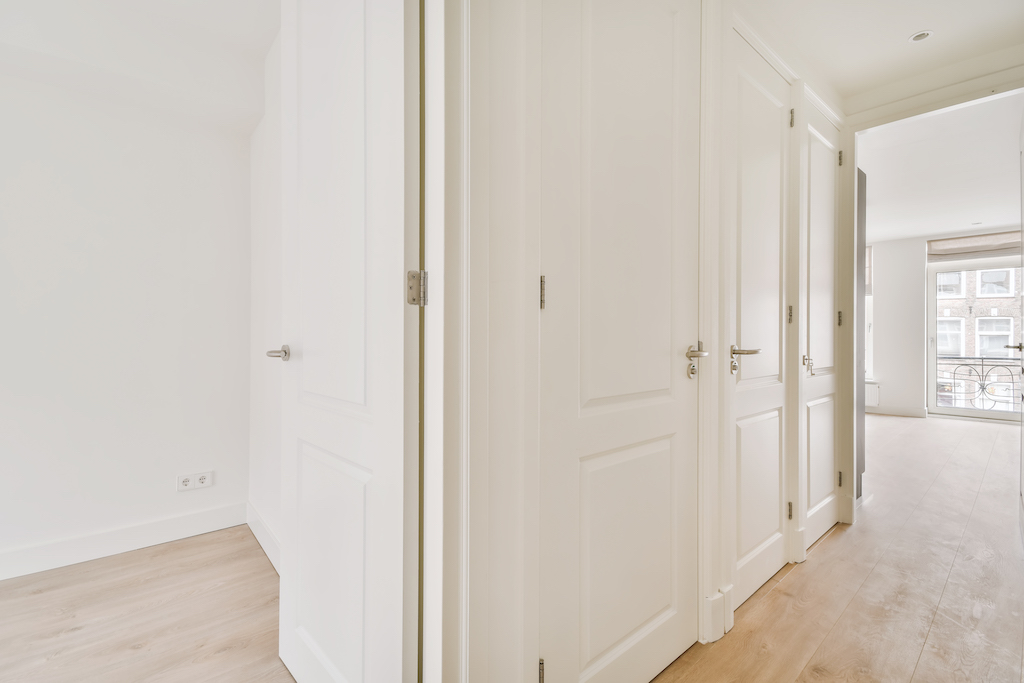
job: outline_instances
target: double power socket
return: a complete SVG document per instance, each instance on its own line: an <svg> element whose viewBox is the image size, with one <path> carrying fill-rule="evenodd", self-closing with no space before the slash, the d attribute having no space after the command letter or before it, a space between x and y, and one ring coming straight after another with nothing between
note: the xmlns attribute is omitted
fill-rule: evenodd
<svg viewBox="0 0 1024 683"><path fill-rule="evenodd" d="M189 491L195 489L208 487L213 484L213 471L194 474L180 475L177 478L177 492Z"/></svg>

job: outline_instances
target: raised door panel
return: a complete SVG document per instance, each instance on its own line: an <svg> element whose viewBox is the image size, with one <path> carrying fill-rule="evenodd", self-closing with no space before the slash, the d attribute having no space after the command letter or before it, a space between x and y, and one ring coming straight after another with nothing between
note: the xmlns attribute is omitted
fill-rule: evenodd
<svg viewBox="0 0 1024 683"><path fill-rule="evenodd" d="M827 396L807 404L807 435L810 456L807 470L808 511L813 511L834 496L836 467L834 435L835 427L835 403L834 396Z"/></svg>
<svg viewBox="0 0 1024 683"><path fill-rule="evenodd" d="M761 349L760 355L743 357L738 378L741 383L771 379L779 380L781 372L781 318L782 286L783 184L788 136L779 123L788 116L788 101L765 89L757 78L763 75L741 71L739 79L738 112L738 206L737 239L738 251L737 284L738 298L737 345L744 349Z"/></svg>
<svg viewBox="0 0 1024 683"><path fill-rule="evenodd" d="M808 323L807 355L813 359L815 372L831 369L835 366L836 308L836 246L837 212L836 196L838 168L837 149L816 127L810 125L808 149L808 241L807 245Z"/></svg>
<svg viewBox="0 0 1024 683"><path fill-rule="evenodd" d="M366 404L366 187L365 9L363 1L304 0L298 3L298 117L297 140L301 176L298 180L299 275L302 294L299 315L303 345L301 388L305 400L338 401L358 409Z"/></svg>
<svg viewBox="0 0 1024 683"><path fill-rule="evenodd" d="M659 0L586 0L582 5L582 37L581 195L581 397L584 408L666 394L671 386L672 356L672 244L681 187L676 160L678 114L676 92L679 65L680 15L676 3Z"/></svg>

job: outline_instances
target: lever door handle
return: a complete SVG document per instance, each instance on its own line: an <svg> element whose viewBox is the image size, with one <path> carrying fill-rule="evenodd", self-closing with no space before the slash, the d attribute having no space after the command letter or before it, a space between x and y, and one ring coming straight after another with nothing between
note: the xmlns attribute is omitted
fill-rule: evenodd
<svg viewBox="0 0 1024 683"><path fill-rule="evenodd" d="M1024 343L1020 344L1014 345L1005 345L1004 348L1006 349L1010 349L1019 351L1024 352Z"/></svg>
<svg viewBox="0 0 1024 683"><path fill-rule="evenodd" d="M734 359L738 355L756 355L761 353L762 349L740 349L733 344L731 347L731 355Z"/></svg>
<svg viewBox="0 0 1024 683"><path fill-rule="evenodd" d="M283 345L280 350L271 350L266 352L267 357L280 358L284 361L288 361L290 357L290 349L288 345Z"/></svg>
<svg viewBox="0 0 1024 683"><path fill-rule="evenodd" d="M711 353L709 351L697 350L697 348L691 345L686 352L686 357L689 359L708 357Z"/></svg>

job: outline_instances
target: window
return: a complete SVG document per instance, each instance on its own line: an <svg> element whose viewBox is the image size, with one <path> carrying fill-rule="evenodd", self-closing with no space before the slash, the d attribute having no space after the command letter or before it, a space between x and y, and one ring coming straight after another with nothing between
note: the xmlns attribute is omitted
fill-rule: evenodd
<svg viewBox="0 0 1024 683"><path fill-rule="evenodd" d="M1012 318L977 318L977 355L983 357L1011 357L1011 350L1004 347L1013 343L1013 323Z"/></svg>
<svg viewBox="0 0 1024 683"><path fill-rule="evenodd" d="M977 271L977 297L1010 297L1014 296L1014 271L1011 269L996 269L994 270L983 270Z"/></svg>
<svg viewBox="0 0 1024 683"><path fill-rule="evenodd" d="M937 280L936 295L938 299L965 298L965 274L962 270L952 272L941 272L937 274Z"/></svg>
<svg viewBox="0 0 1024 683"><path fill-rule="evenodd" d="M938 318L936 322L936 351L938 356L965 356L964 333L964 318Z"/></svg>

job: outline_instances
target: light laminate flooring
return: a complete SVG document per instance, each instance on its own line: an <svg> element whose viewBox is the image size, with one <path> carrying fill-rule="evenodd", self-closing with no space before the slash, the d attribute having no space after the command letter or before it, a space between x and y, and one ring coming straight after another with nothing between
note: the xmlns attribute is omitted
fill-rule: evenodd
<svg viewBox="0 0 1024 683"><path fill-rule="evenodd" d="M203 682L246 683L254 682L293 683L293 679L277 656L279 577L247 526L241 526L88 562L0 582L0 681L23 683L140 683Z"/></svg>
<svg viewBox="0 0 1024 683"><path fill-rule="evenodd" d="M1020 425L932 418L918 419L868 415L866 429L867 465L866 496L855 525L838 525L812 549L805 563L785 567L737 610L734 628L718 642L694 645L656 679L656 683L779 683L823 681L1019 683L1024 653L1024 552L1018 518Z"/></svg>

